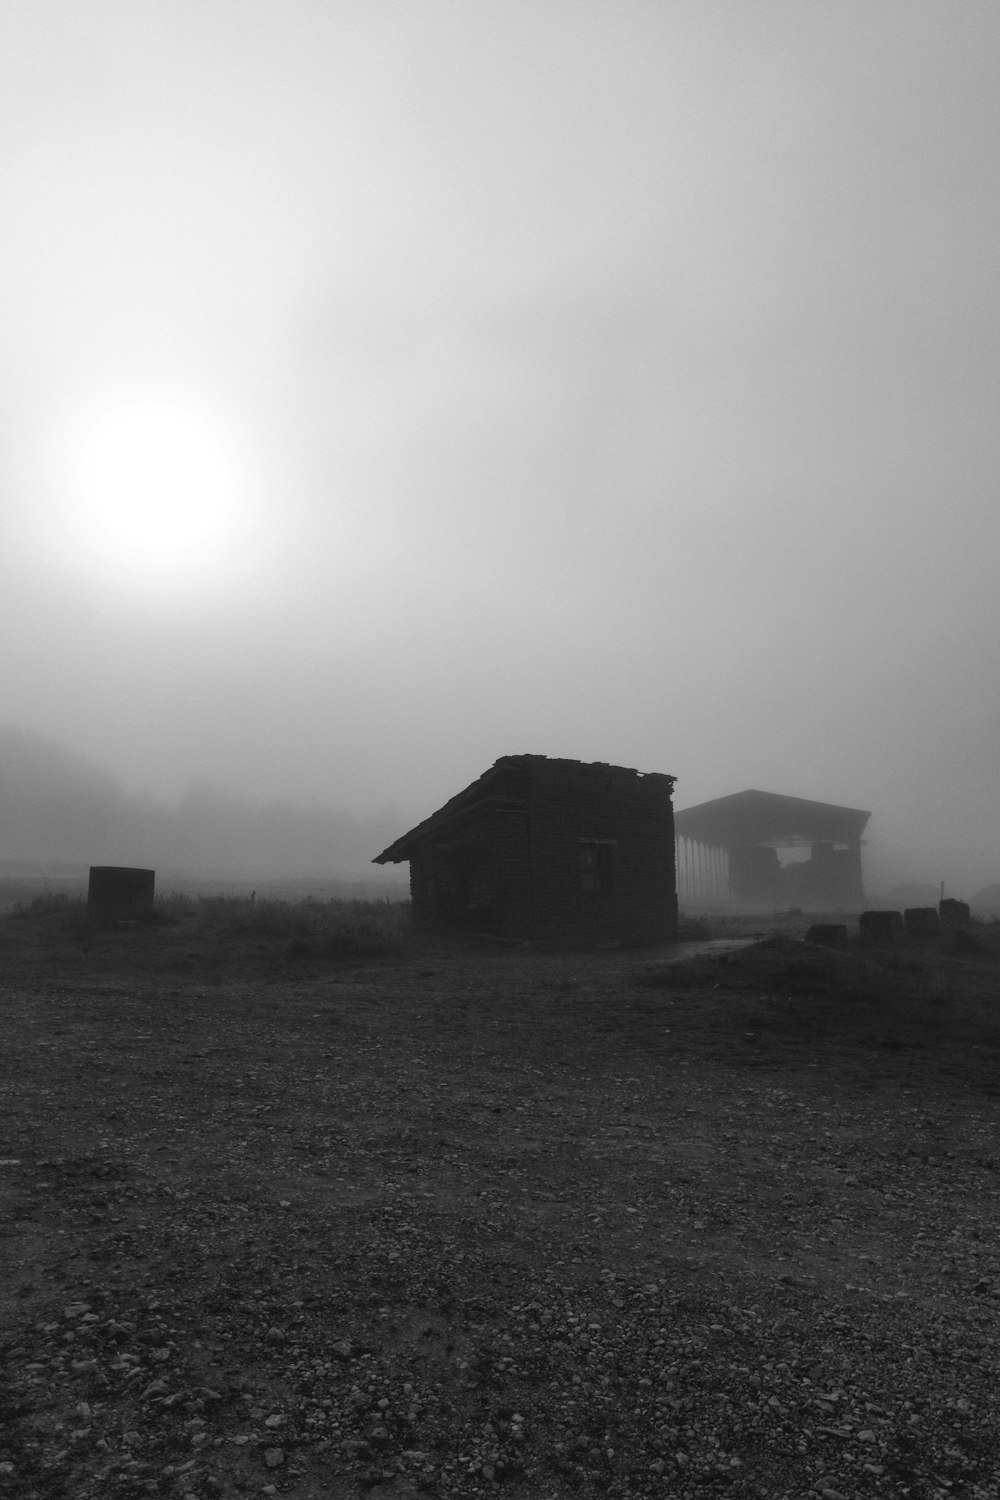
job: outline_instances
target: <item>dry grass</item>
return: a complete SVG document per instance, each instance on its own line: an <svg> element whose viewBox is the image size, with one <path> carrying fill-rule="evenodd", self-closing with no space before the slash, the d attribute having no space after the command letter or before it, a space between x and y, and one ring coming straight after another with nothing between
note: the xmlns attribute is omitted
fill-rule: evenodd
<svg viewBox="0 0 1000 1500"><path fill-rule="evenodd" d="M98 959L105 965L169 971L175 965L188 972L203 966L207 971L277 963L316 964L385 956L400 952L409 928L409 906L401 904L336 900L291 902L247 897L170 895L157 900L151 913L127 923L93 917L82 899L58 895L39 897L15 910L2 927L8 959L52 958L57 951L71 967Z"/></svg>

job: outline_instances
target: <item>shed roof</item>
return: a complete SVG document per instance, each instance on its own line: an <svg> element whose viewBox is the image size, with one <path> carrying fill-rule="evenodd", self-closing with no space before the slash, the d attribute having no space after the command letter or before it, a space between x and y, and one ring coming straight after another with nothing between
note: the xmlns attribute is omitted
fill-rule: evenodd
<svg viewBox="0 0 1000 1500"><path fill-rule="evenodd" d="M858 841L871 814L867 811L750 789L696 805L674 813L676 835L718 847L729 848L746 845L781 845L818 842L853 843Z"/></svg>
<svg viewBox="0 0 1000 1500"><path fill-rule="evenodd" d="M646 774L673 785L675 778L661 773L642 773L626 768L529 754L502 756L483 775L375 857L373 863L403 862L411 859L416 848L429 837L452 836L466 823L488 812L524 811L528 808L529 786L533 769L563 769L575 775L588 772L613 772L641 779Z"/></svg>

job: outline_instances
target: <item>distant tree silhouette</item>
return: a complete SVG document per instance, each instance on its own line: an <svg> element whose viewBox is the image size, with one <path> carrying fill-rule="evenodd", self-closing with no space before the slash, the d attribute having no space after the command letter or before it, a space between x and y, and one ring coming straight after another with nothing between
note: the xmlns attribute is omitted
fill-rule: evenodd
<svg viewBox="0 0 1000 1500"><path fill-rule="evenodd" d="M274 878L368 874L373 854L401 832L402 821L389 811L357 816L325 804L298 805L286 800L261 804L205 782L192 786L174 807L125 793L116 777L34 732L14 726L0 726L0 863L130 864L206 874Z"/></svg>

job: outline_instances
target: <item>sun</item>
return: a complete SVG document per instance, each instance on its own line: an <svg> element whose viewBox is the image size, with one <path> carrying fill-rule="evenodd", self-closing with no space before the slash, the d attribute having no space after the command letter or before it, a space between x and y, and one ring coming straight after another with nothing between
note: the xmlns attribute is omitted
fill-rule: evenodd
<svg viewBox="0 0 1000 1500"><path fill-rule="evenodd" d="M198 409L173 400L150 398L115 402L80 424L71 465L78 525L86 542L113 568L128 569L135 578L180 580L189 572L198 572L222 554L236 521L237 482L233 458L218 424Z"/></svg>

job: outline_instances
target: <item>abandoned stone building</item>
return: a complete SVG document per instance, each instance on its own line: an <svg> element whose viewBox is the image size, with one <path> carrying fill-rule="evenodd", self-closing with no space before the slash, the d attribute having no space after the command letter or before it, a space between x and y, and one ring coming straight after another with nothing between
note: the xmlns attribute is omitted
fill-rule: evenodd
<svg viewBox="0 0 1000 1500"><path fill-rule="evenodd" d="M677 915L671 775L534 755L503 756L475 782L377 856L375 864L409 862L413 915L417 921L473 925L502 937L559 946L598 946L668 941L675 935Z"/></svg>
<svg viewBox="0 0 1000 1500"><path fill-rule="evenodd" d="M871 814L866 811L749 789L676 812L678 884L682 901L709 904L731 901L764 907L844 911L864 906L861 852L862 834Z"/></svg>

